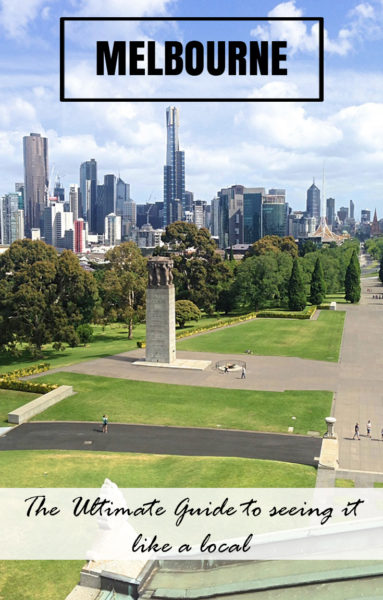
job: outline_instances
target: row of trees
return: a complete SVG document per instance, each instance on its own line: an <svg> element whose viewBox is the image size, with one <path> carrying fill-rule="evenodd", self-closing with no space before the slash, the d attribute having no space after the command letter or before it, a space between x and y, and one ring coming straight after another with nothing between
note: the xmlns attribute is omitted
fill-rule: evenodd
<svg viewBox="0 0 383 600"><path fill-rule="evenodd" d="M64 342L74 346L88 339L92 332L86 325L93 322L104 323L119 321L126 323L131 338L134 324L145 319L145 293L147 282L146 260L133 242L124 243L108 251L104 265L93 265L94 273L83 270L76 256L68 250L58 255L55 249L39 241L18 240L0 258L0 347L15 351L20 343L27 343L37 354L44 343L53 342L56 348L61 348ZM214 242L206 229L198 229L192 224L178 222L167 227L164 237L165 246L156 249L156 254L171 256L174 263L174 280L178 304L177 323L182 324L191 317L198 318L201 310L210 315L218 311L229 312L236 308L253 310L275 307L301 310L308 300L314 304L321 304L325 294L345 290L347 299L352 302L358 301L359 267L357 256L357 241L346 242L342 247L319 248L308 244L299 249L292 238L266 237L253 244L243 261L224 260L217 254Z"/></svg>

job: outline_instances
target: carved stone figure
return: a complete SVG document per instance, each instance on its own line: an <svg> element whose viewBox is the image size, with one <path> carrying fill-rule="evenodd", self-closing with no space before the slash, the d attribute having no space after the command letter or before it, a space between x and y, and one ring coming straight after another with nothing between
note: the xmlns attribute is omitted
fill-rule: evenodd
<svg viewBox="0 0 383 600"><path fill-rule="evenodd" d="M148 285L150 288L163 287L168 287L173 285L173 274L172 270L173 266L173 261L166 257L154 257L149 259L148 264Z"/></svg>

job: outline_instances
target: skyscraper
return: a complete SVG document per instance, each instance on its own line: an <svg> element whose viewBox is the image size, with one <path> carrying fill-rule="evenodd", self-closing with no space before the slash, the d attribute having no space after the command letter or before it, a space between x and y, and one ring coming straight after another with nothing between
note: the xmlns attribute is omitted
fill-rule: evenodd
<svg viewBox="0 0 383 600"><path fill-rule="evenodd" d="M163 222L164 226L183 218L185 211L185 157L184 152L179 150L179 140L178 136L179 122L179 112L177 108L172 106L167 108L166 114L167 132L167 143L166 164L164 167L164 207Z"/></svg>
<svg viewBox="0 0 383 600"><path fill-rule="evenodd" d="M330 228L334 225L335 221L335 199L330 197L331 198L327 198L326 203L326 215L327 223Z"/></svg>
<svg viewBox="0 0 383 600"><path fill-rule="evenodd" d="M307 191L306 212L308 217L315 217L318 225L321 215L321 208L320 191L318 187L313 183Z"/></svg>
<svg viewBox="0 0 383 600"><path fill-rule="evenodd" d="M80 186L82 217L91 224L93 224L91 213L92 209L96 205L97 189L97 161L93 158L81 164L80 169Z"/></svg>
<svg viewBox="0 0 383 600"><path fill-rule="evenodd" d="M48 140L37 133L31 133L30 135L23 138L24 168L24 191L25 223L26 235L30 237L32 228L43 228L43 217L44 209L47 205L48 197Z"/></svg>
<svg viewBox="0 0 383 600"><path fill-rule="evenodd" d="M81 208L79 205L79 186L76 184L71 184L69 190L69 196L70 210L73 214L73 220L76 221L79 219L79 209Z"/></svg>
<svg viewBox="0 0 383 600"><path fill-rule="evenodd" d="M354 219L354 215L355 205L353 201L351 200L350 199L350 204L349 217L350 219Z"/></svg>
<svg viewBox="0 0 383 600"><path fill-rule="evenodd" d="M18 239L22 239L24 236L24 211L19 208L20 195L17 193L10 193L0 198L0 238L2 244L11 244Z"/></svg>

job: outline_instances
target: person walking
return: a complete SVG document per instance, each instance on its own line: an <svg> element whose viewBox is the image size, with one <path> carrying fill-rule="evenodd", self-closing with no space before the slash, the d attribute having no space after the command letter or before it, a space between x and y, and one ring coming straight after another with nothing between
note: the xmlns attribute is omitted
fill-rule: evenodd
<svg viewBox="0 0 383 600"><path fill-rule="evenodd" d="M102 431L103 433L107 433L108 431L108 416L104 414L102 420Z"/></svg>
<svg viewBox="0 0 383 600"><path fill-rule="evenodd" d="M242 368L241 377L241 379L246 379L246 369L244 365Z"/></svg>
<svg viewBox="0 0 383 600"><path fill-rule="evenodd" d="M371 429L372 425L370 419L369 419L367 423L367 438L368 436L371 440Z"/></svg>
<svg viewBox="0 0 383 600"><path fill-rule="evenodd" d="M359 429L359 425L357 422L355 425L355 430L354 434L353 439L355 439L355 436L360 442Z"/></svg>

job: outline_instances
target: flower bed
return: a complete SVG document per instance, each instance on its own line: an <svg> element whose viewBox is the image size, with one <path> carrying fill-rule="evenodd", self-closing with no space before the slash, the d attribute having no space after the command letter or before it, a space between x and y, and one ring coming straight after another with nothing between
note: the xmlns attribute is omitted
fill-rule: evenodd
<svg viewBox="0 0 383 600"><path fill-rule="evenodd" d="M49 370L50 366L48 363L40 363L35 365L3 374L0 378L0 388L12 390L44 394L50 392L60 386L54 384L38 383L22 380L21 378L40 373Z"/></svg>

